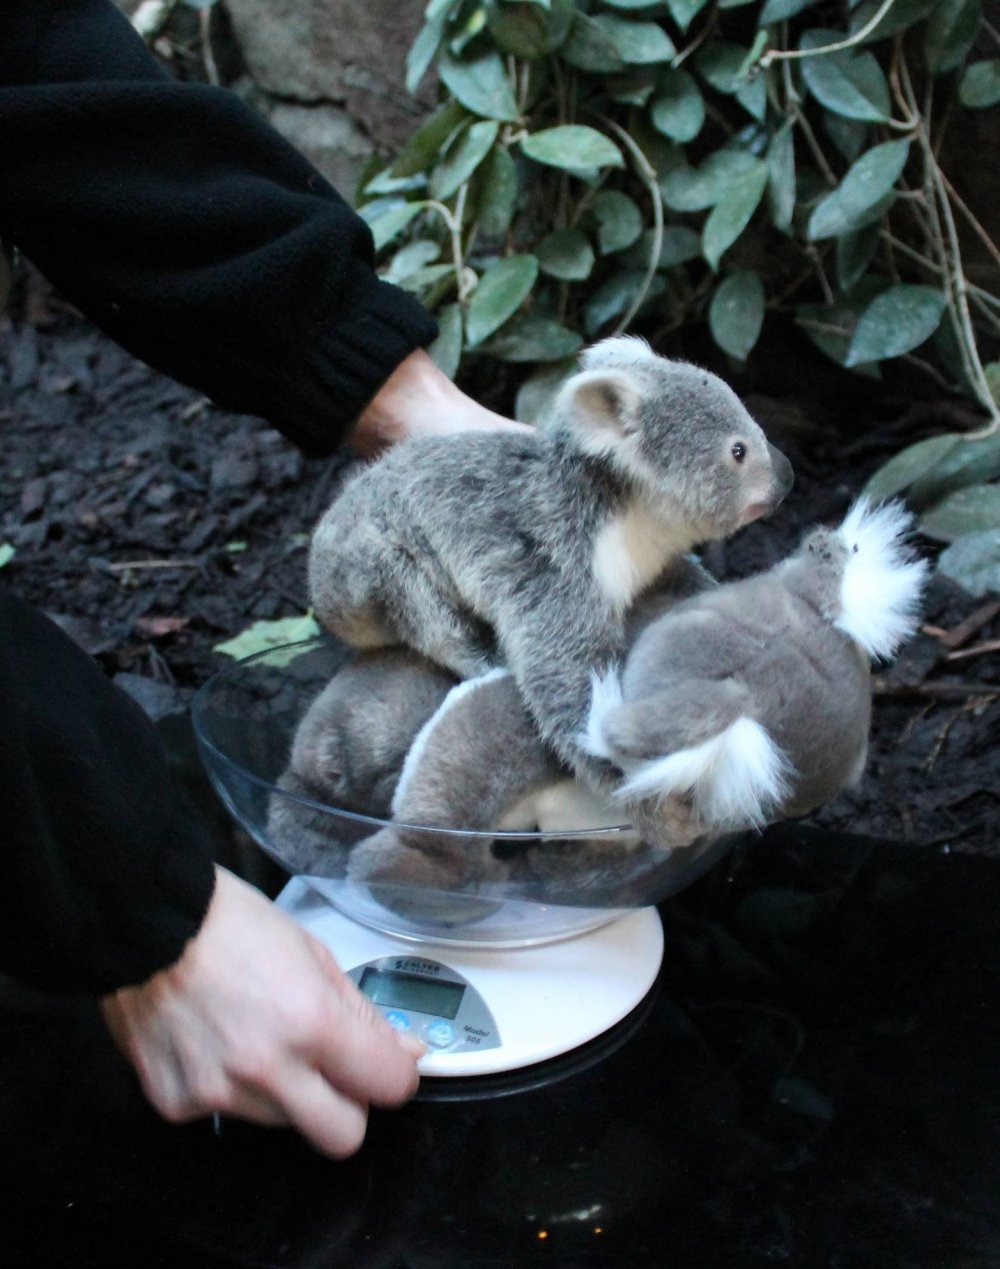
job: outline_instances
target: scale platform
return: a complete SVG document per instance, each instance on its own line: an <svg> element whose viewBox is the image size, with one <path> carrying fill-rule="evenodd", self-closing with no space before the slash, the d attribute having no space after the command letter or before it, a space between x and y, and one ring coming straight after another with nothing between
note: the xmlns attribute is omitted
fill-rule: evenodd
<svg viewBox="0 0 1000 1269"><path fill-rule="evenodd" d="M394 1027L417 1035L429 1049L418 1065L422 1075L437 1077L483 1076L516 1070L565 1054L603 1034L633 1011L651 989L663 959L663 936L660 918L653 906L613 915L605 924L559 940L529 946L500 948L406 938L370 927L339 911L308 878L296 877L275 902L330 949L338 963Z"/></svg>

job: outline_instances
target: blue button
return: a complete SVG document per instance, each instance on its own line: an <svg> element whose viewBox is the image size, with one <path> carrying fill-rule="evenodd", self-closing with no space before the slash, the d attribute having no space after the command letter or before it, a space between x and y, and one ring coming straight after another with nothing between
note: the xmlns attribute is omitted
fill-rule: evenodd
<svg viewBox="0 0 1000 1269"><path fill-rule="evenodd" d="M390 1010L384 1015L387 1021L391 1026L400 1031L408 1031L410 1028L410 1021L407 1015L397 1010Z"/></svg>
<svg viewBox="0 0 1000 1269"><path fill-rule="evenodd" d="M452 1044L455 1038L455 1032L451 1024L441 1018L426 1024L423 1033L424 1037L429 1044L436 1048L445 1048Z"/></svg>

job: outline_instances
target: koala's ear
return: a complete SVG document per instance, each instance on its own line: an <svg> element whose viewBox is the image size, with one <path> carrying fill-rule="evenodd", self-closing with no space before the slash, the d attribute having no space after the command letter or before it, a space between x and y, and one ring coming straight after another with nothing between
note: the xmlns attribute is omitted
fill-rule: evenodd
<svg viewBox="0 0 1000 1269"><path fill-rule="evenodd" d="M566 383L557 400L555 412L556 418L575 434L589 452L602 453L611 450L638 430L643 397L633 377L621 370L590 370L575 375Z"/></svg>

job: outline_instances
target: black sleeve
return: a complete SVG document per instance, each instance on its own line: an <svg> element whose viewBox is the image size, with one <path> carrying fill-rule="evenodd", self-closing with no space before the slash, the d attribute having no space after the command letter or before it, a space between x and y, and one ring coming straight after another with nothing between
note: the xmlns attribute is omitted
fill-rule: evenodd
<svg viewBox="0 0 1000 1269"><path fill-rule="evenodd" d="M411 297L375 276L370 230L310 164L234 94L223 89L176 82L163 72L111 0L5 0L0 38L0 237L20 248L82 311L143 360L204 392L225 407L263 416L306 449L330 451L399 362L435 335L433 319Z"/></svg>
<svg viewBox="0 0 1000 1269"><path fill-rule="evenodd" d="M52 623L0 587L0 943L0 969L27 984L50 990L101 994L144 979L175 961L201 924L211 898L214 877L210 845L201 827L184 818L155 729L138 707L108 680L98 665Z"/></svg>

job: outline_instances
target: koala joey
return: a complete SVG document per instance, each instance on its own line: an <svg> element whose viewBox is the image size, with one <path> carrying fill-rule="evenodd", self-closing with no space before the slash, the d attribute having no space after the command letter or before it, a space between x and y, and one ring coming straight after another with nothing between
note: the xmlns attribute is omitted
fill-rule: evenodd
<svg viewBox="0 0 1000 1269"><path fill-rule="evenodd" d="M619 684L613 674L595 680L586 745L626 773L617 795L626 806L682 798L689 802L697 819L709 833L760 826L775 817L804 815L859 778L865 763L870 717L870 658L888 657L914 632L927 565L910 557L903 540L911 519L897 503L872 509L862 500L855 504L838 530L814 530L794 555L763 574L704 593L677 605L641 633L626 660Z"/></svg>
<svg viewBox="0 0 1000 1269"><path fill-rule="evenodd" d="M600 785L604 768L577 744L587 710L591 668L604 666L624 652L626 613L668 564L699 542L722 538L777 506L791 485L791 469L727 386L707 371L656 356L641 340L614 337L589 349L557 398L547 428L535 435L498 431L408 441L349 481L322 518L313 535L308 565L312 606L321 624L358 648L406 645L465 680L500 666L508 666L538 727L559 757Z"/></svg>
<svg viewBox="0 0 1000 1269"><path fill-rule="evenodd" d="M398 649L359 654L313 701L299 725L288 766L271 801L268 836L285 862L300 872L353 879L399 890L390 906L428 915L430 905L440 909L446 890L466 891L500 881L552 896L554 886L571 901L593 901L595 893L619 893L635 879L633 852L641 845L638 834L624 829L608 837L570 837L540 845L515 842L496 848L496 832L568 834L622 824L628 815L608 797L581 785L543 742L509 671L496 671L456 685L452 676L418 654ZM716 583L696 561L687 557L673 564L630 614L628 639L680 600ZM677 832L673 806L654 808L645 836L649 842L688 845L690 837ZM315 802L370 816L391 818L396 822L373 835L369 824L323 814ZM466 918L470 905L464 898L446 906ZM406 893L414 886L431 888L440 898Z"/></svg>

